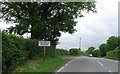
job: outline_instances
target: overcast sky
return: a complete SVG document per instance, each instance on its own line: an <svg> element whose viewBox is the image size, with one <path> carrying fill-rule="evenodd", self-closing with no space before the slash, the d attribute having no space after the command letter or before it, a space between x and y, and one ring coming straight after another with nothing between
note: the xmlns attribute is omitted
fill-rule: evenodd
<svg viewBox="0 0 120 74"><path fill-rule="evenodd" d="M68 48L66 49L74 48L78 48L79 46L80 38L81 36L81 47L84 52L87 48L92 46L98 48L100 44L105 43L107 39L111 36L117 36L118 34L118 4L119 0L96 0L97 2L96 6L97 10L97 13L95 13L85 14L84 17L80 18L77 19L78 22L75 28L77 29L77 32L71 35L67 33L62 33L62 37L61 35L59 42L61 43L56 47L61 48Z"/></svg>
<svg viewBox="0 0 120 74"><path fill-rule="evenodd" d="M117 36L118 34L118 1L120 1L120 0L96 0L97 2L96 6L97 10L97 13L92 13L88 14L84 13L84 17L76 19L77 22L78 20L78 22L75 28L78 29L76 30L78 31L73 34L72 35L67 33L62 33L62 34L59 40L60 44L57 45L57 48L64 48L68 49L73 48L78 48L79 46L80 38L81 36L81 47L84 52L87 48L92 46L98 48L100 44L105 43L107 39L111 36ZM12 26L10 25L6 25L6 23L2 22L0 22L0 28L5 29L7 27Z"/></svg>

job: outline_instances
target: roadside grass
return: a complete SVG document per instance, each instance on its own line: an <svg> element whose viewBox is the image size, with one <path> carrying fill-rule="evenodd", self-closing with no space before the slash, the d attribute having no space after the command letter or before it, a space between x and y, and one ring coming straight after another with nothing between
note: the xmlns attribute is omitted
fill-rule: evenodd
<svg viewBox="0 0 120 74"><path fill-rule="evenodd" d="M106 56L103 58L114 60L120 61L120 57L112 57Z"/></svg>
<svg viewBox="0 0 120 74"><path fill-rule="evenodd" d="M63 65L66 63L65 59L64 59L61 57L57 57L55 58L46 58L45 62L42 58L41 58L34 60L28 60L24 66L20 66L17 68L16 69L14 72L54 72L58 69Z"/></svg>
<svg viewBox="0 0 120 74"><path fill-rule="evenodd" d="M114 60L120 60L120 50L115 50L107 52L107 55L104 57L106 58Z"/></svg>

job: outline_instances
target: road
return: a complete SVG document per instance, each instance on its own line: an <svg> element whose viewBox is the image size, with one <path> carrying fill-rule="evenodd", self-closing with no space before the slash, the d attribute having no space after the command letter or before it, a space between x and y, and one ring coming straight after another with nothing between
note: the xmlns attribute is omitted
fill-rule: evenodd
<svg viewBox="0 0 120 74"><path fill-rule="evenodd" d="M80 72L107 72L109 74L117 74L119 73L115 73L113 72L118 72L118 61L115 61L102 58L88 57L82 56L84 57L75 57L70 61L62 67L57 71L57 74L60 74L66 72L70 72L68 73L73 72L75 72L80 74Z"/></svg>

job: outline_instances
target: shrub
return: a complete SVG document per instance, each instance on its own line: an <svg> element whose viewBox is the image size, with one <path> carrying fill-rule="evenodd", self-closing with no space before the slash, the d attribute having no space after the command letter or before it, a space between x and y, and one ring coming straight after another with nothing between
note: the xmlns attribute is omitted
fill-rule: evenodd
<svg viewBox="0 0 120 74"><path fill-rule="evenodd" d="M25 39L22 37L17 36L12 34L8 34L4 32L2 32L2 49L3 47L2 52L2 68L3 72L8 72L12 71L17 67L23 64L24 64L25 61L29 59L32 59L36 57L43 57L43 51L44 51L43 47L39 47L38 44L38 40L32 39ZM49 47L46 47L46 54L47 58L48 56L52 57L50 56L55 56L55 47L51 47L53 46Z"/></svg>
<svg viewBox="0 0 120 74"><path fill-rule="evenodd" d="M41 52L39 47L38 46L38 41L34 39L35 40L29 39L25 39L25 45L24 43L25 47L26 51L27 49L28 55L28 59L31 59L38 56L41 56Z"/></svg>
<svg viewBox="0 0 120 74"><path fill-rule="evenodd" d="M63 49L56 49L56 55L59 56L64 56L68 55L68 51Z"/></svg>
<svg viewBox="0 0 120 74"><path fill-rule="evenodd" d="M78 49L70 49L69 51L69 55L76 56L80 55L79 54L79 51L81 50Z"/></svg>
<svg viewBox="0 0 120 74"><path fill-rule="evenodd" d="M120 60L120 50L115 50L107 52L106 58L117 60Z"/></svg>
<svg viewBox="0 0 120 74"><path fill-rule="evenodd" d="M11 71L15 69L18 65L22 64L27 57L27 52L24 47L24 39L20 37L17 37L14 35L2 33L2 49L3 47L2 52L2 67L3 71Z"/></svg>

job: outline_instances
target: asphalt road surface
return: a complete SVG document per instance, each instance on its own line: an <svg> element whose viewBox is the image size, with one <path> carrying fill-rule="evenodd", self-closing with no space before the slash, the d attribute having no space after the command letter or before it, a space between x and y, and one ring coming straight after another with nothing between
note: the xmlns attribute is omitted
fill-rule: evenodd
<svg viewBox="0 0 120 74"><path fill-rule="evenodd" d="M75 57L70 61L58 70L57 73L58 74L62 72L70 72L68 73L73 72L77 72L75 73L80 72L108 72L110 74L114 74L114 72L118 72L118 61L115 61L102 58L88 57L82 56L84 57Z"/></svg>

